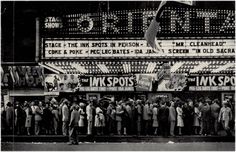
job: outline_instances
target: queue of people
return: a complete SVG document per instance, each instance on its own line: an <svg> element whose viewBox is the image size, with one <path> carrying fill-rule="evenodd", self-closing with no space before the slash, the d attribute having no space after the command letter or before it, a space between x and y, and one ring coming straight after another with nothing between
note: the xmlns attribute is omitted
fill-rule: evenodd
<svg viewBox="0 0 236 152"><path fill-rule="evenodd" d="M127 99L127 100L116 101L112 100L108 102L96 101L73 103L65 98L63 98L60 103L53 98L49 102L35 101L26 101L22 104L16 101L14 105L9 102L6 106L2 103L1 114L2 134L17 134L38 135L42 134L51 135L59 135L70 136L73 143L77 143L74 139L78 132L80 134L95 135L115 135L160 135L166 137L166 136L185 135L217 135L221 128L225 130L228 136L232 136L231 131L234 129L231 124L234 123L233 117L234 107L227 101L222 101L221 105L218 99L211 100L208 98L202 98L197 101L188 100L184 102L179 100L167 101L169 102L158 100L154 101L148 100L147 101Z"/></svg>

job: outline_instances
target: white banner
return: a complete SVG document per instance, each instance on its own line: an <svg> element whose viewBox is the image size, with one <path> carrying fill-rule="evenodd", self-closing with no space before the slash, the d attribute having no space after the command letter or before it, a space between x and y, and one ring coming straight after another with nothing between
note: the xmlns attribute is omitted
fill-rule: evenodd
<svg viewBox="0 0 236 152"><path fill-rule="evenodd" d="M231 39L213 39L185 40L158 40L161 47L161 51L154 50L149 46L145 40L75 40L71 40L45 39L44 46L45 58L70 58L93 57L149 57L147 56L156 57L186 57L206 57L213 56L224 57L235 56L235 40Z"/></svg>

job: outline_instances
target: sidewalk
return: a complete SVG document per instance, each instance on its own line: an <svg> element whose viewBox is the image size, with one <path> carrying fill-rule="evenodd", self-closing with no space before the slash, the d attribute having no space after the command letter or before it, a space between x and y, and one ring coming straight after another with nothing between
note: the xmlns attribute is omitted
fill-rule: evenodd
<svg viewBox="0 0 236 152"><path fill-rule="evenodd" d="M234 136L230 137L222 136L202 136L198 135L184 136L166 137L166 138L159 136L120 136L116 135L112 136L105 136L107 135L101 136L97 136L89 137L86 135L79 135L79 141L82 142L158 142L156 143L165 142L170 142L168 141L175 142L235 142L235 138ZM2 135L1 138L1 142L66 142L70 141L68 136L56 135L40 135L36 136L34 135L30 136L22 135L21 136L17 135L13 136L14 135Z"/></svg>

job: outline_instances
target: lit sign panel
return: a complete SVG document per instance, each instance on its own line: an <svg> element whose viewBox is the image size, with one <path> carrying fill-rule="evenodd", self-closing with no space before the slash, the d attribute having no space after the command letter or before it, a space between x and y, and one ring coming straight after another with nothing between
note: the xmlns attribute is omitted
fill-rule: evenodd
<svg viewBox="0 0 236 152"><path fill-rule="evenodd" d="M60 16L48 16L41 19L42 24L41 25L42 30L41 33L42 37L56 37L60 38L71 37L94 38L109 37L143 37L144 33L147 29L157 10L157 7L152 9L140 10L125 10L108 12L98 13L89 13L67 14ZM158 37L164 36L165 37L172 37L185 36L189 37L202 36L200 37L207 36L205 37L214 36L234 36L235 30L235 17L234 10L220 10L208 9L184 8L174 8L168 7L164 9L162 18L160 20L160 25L161 27L158 32Z"/></svg>
<svg viewBox="0 0 236 152"><path fill-rule="evenodd" d="M207 56L230 57L235 55L235 41L230 39L209 39L179 40L158 40L161 50L154 50L149 46L145 40L86 40L70 39L66 40L56 39L45 39L43 47L44 58L72 58L95 57L149 57L147 56L156 57L192 57L203 57Z"/></svg>
<svg viewBox="0 0 236 152"><path fill-rule="evenodd" d="M226 91L233 90L231 91L235 90L235 76L225 75L205 75L201 76L197 75L199 76L190 76L188 77L188 81L189 91L221 91L228 90Z"/></svg>

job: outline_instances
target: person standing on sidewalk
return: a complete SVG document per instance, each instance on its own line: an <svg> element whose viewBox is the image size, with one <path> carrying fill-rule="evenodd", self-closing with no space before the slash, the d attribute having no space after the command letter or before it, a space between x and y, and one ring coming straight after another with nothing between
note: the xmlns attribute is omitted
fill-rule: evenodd
<svg viewBox="0 0 236 152"><path fill-rule="evenodd" d="M182 135L182 128L184 127L183 116L182 104L180 103L179 102L176 109L177 115L177 126L179 129L179 135Z"/></svg>
<svg viewBox="0 0 236 152"><path fill-rule="evenodd" d="M151 110L153 110L152 114L153 112L152 120L153 118L153 122L152 126L154 130L154 135L157 135L158 127L159 127L158 118L158 112L157 103L153 103L153 109Z"/></svg>
<svg viewBox="0 0 236 152"><path fill-rule="evenodd" d="M223 106L220 111L219 115L218 122L222 124L223 127L227 134L227 136L231 136L232 134L230 132L229 122L232 120L232 112L230 107L229 109L229 105L227 101L223 101Z"/></svg>
<svg viewBox="0 0 236 152"><path fill-rule="evenodd" d="M35 103L35 135L39 135L39 134L41 130L41 126L42 124L41 125L43 112L42 106L42 102L37 103L39 102L37 100Z"/></svg>
<svg viewBox="0 0 236 152"><path fill-rule="evenodd" d="M211 112L210 114L210 107L208 103L208 102L211 100L207 98L203 104L203 108L202 106L201 110L202 126L203 127L202 130L202 135L209 135L210 130L209 126L210 116Z"/></svg>
<svg viewBox="0 0 236 152"><path fill-rule="evenodd" d="M74 110L71 113L71 117L69 125L69 141L70 139L69 145L77 145L78 143L78 127L79 119L80 115L79 114L78 109L74 104L72 108Z"/></svg>
<svg viewBox="0 0 236 152"><path fill-rule="evenodd" d="M172 101L170 102L171 104L169 108L169 115L170 129L170 135L173 136L174 136L174 132L176 121L176 110L174 106L175 106L175 103Z"/></svg>
<svg viewBox="0 0 236 152"><path fill-rule="evenodd" d="M197 103L195 103L194 108L194 119L193 124L194 130L194 134L197 135L199 134L200 123L200 119L201 115L199 108L199 104Z"/></svg>
<svg viewBox="0 0 236 152"><path fill-rule="evenodd" d="M30 129L32 125L32 111L30 107L28 102L26 100L24 104L24 109L26 114L26 118L25 125L27 131L27 135L30 135Z"/></svg>
<svg viewBox="0 0 236 152"><path fill-rule="evenodd" d="M116 107L116 114L117 128L117 134L120 135L121 135L122 123L122 116L124 112L124 111L122 107L122 101L119 101Z"/></svg>
<svg viewBox="0 0 236 152"><path fill-rule="evenodd" d="M67 136L68 134L68 129L69 115L68 100L66 99L63 100L62 113L62 132L64 136Z"/></svg>
<svg viewBox="0 0 236 152"><path fill-rule="evenodd" d="M80 115L79 124L79 134L84 134L85 132L85 127L84 129L85 125L85 121L84 123L85 119L85 114L84 110L85 104L81 102L80 104L79 102L79 110L78 111Z"/></svg>
<svg viewBox="0 0 236 152"><path fill-rule="evenodd" d="M58 127L59 117L59 113L58 108L56 104L55 105L54 103L52 112L53 122L53 130L55 135L59 134L58 133Z"/></svg>
<svg viewBox="0 0 236 152"><path fill-rule="evenodd" d="M114 127L115 129L115 115L116 111L115 107L115 103L114 101L110 101L109 106L107 108L107 113L106 111L107 117L106 116L107 120L108 126L108 131L110 135L113 135L115 131Z"/></svg>
<svg viewBox="0 0 236 152"><path fill-rule="evenodd" d="M141 128L142 116L142 101L138 99L137 101L136 112L137 116L135 117L137 117L136 122L137 120L136 124L137 122L137 133L138 137L141 133L141 130L142 126Z"/></svg>
<svg viewBox="0 0 236 152"><path fill-rule="evenodd" d="M89 103L86 107L87 121L88 121L87 128L88 126L87 131L87 135L92 135L93 121L93 101L89 101Z"/></svg>
<svg viewBox="0 0 236 152"><path fill-rule="evenodd" d="M217 104L219 103L218 99L214 99L212 102L211 106L210 104L211 114L211 126L212 126L211 128L214 135L217 135L218 131L218 119L220 110L220 106Z"/></svg>
<svg viewBox="0 0 236 152"><path fill-rule="evenodd" d="M167 106L166 107L166 102L164 101L161 102L161 107L160 107L158 115L159 115L159 119L160 129L162 136L167 137L168 135L168 126L169 110Z"/></svg>
<svg viewBox="0 0 236 152"><path fill-rule="evenodd" d="M143 120L144 124L144 134L147 135L148 135L150 131L148 130L150 130L149 126L150 128L151 118L152 114L150 106L149 101L146 101L145 105L143 109L143 118L144 122Z"/></svg>

